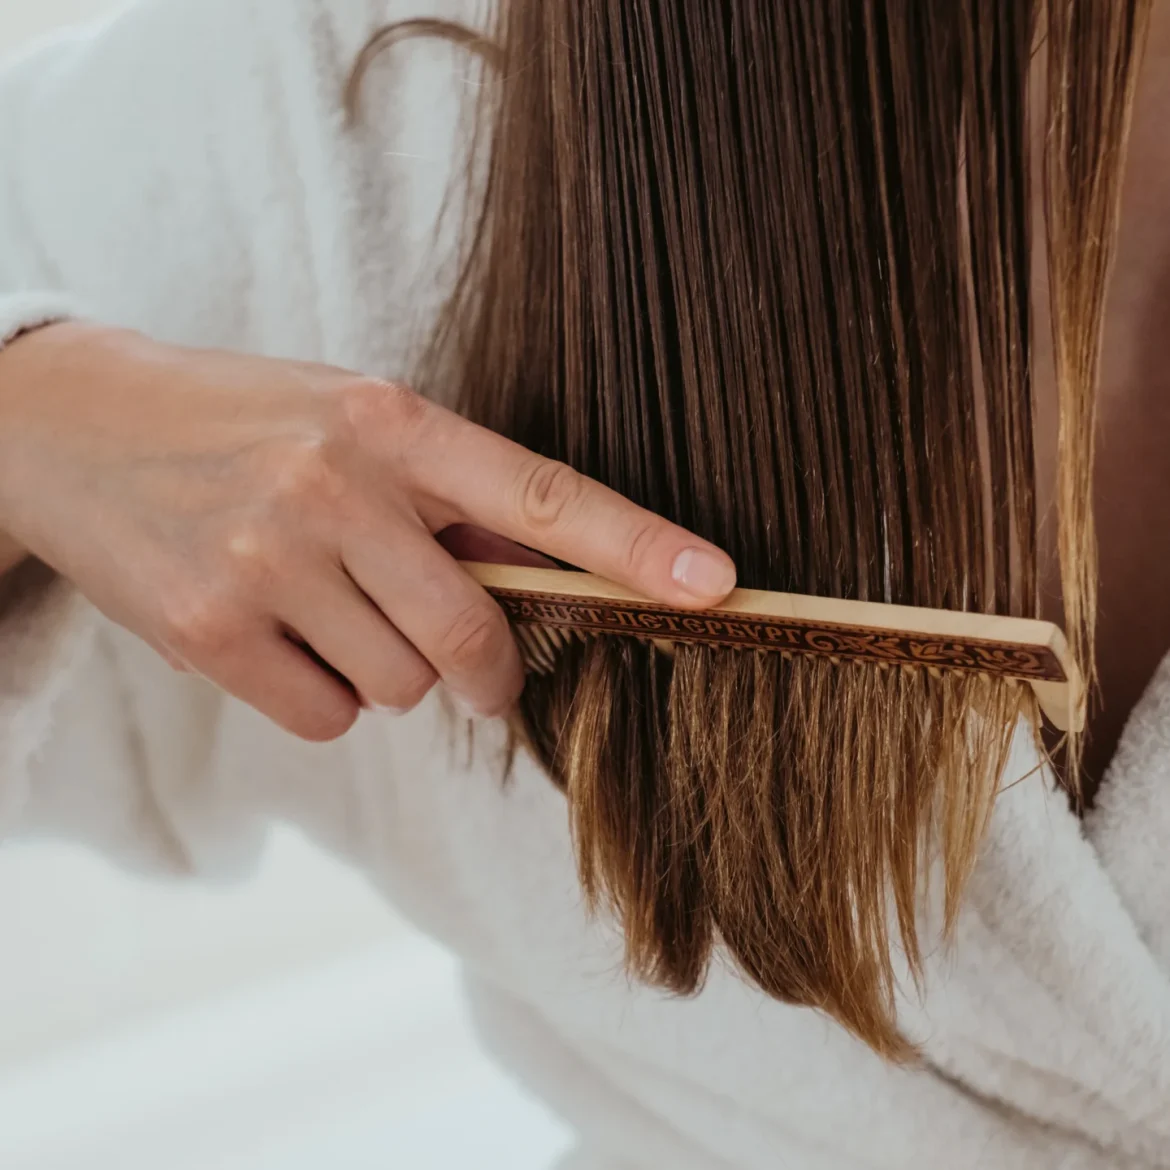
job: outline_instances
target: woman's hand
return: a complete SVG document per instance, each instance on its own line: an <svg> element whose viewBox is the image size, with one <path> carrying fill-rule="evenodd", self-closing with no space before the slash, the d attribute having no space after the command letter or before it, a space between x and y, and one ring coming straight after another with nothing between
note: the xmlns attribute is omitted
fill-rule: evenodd
<svg viewBox="0 0 1170 1170"><path fill-rule="evenodd" d="M727 555L560 464L550 462L403 389L329 367L167 347L135 334L67 323L30 334L0 354L0 531L70 579L108 616L141 636L177 667L201 673L301 737L334 738L352 726L361 703L404 712L418 704L440 677L472 710L492 716L509 708L524 685L517 651L501 612L435 537L463 556L531 563L531 556L507 541L525 544L670 603L695 607L717 603L735 584Z"/></svg>

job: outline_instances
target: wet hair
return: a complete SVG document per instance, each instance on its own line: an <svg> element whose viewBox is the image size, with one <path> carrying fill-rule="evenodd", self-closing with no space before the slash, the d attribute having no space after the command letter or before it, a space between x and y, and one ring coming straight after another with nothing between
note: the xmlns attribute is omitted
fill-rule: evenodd
<svg viewBox="0 0 1170 1170"><path fill-rule="evenodd" d="M422 376L457 388L468 417L595 478L729 550L744 586L989 613L1040 616L1040 561L1031 364L1038 333L1051 330L1060 410L1057 498L1061 586L1071 646L1090 671L1096 572L1090 493L1095 385L1128 122L1148 5L1140 0L820 0L808 4L758 0L501 0L487 36L429 21L394 27L373 40L358 71L400 34L448 35L491 60L478 106L464 265ZM1021 683L979 676L680 645L672 655L630 640L602 638L566 649L551 676L530 678L517 717L525 742L567 797L584 892L622 921L631 971L677 993L695 992L717 953L771 997L823 1010L887 1057L911 1054L896 1025L894 947L917 978L923 954L915 915L929 869L938 868L949 929L984 835L1019 714L1038 718ZM1052 320L1035 321L1030 294L1036 255L1047 258ZM1044 248L1034 254L1031 189L1044 183Z"/></svg>

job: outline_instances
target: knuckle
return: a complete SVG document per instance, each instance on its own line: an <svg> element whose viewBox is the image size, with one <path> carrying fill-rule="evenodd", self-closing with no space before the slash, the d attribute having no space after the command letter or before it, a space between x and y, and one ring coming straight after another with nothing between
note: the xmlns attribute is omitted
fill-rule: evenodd
<svg viewBox="0 0 1170 1170"><path fill-rule="evenodd" d="M164 603L163 616L164 641L167 647L175 651L181 659L213 657L227 649L243 634L246 620L242 608L233 601L212 590L174 592Z"/></svg>
<svg viewBox="0 0 1170 1170"><path fill-rule="evenodd" d="M345 422L359 442L371 434L377 434L381 443L388 439L396 445L408 445L410 440L425 423L432 413L430 404L423 397L402 384L363 379L340 392L339 398Z"/></svg>
<svg viewBox="0 0 1170 1170"><path fill-rule="evenodd" d="M291 501L296 507L334 502L344 494L345 479L333 451L333 445L323 434L296 439L283 447L270 479L274 496L280 501Z"/></svg>
<svg viewBox="0 0 1170 1170"><path fill-rule="evenodd" d="M625 543L622 555L623 568L632 576L639 576L647 567L652 557L659 533L659 527L650 519L636 524Z"/></svg>
<svg viewBox="0 0 1170 1170"><path fill-rule="evenodd" d="M490 604L472 606L457 616L448 629L443 646L444 659L460 670L473 672L491 664L502 652L507 631L503 616Z"/></svg>
<svg viewBox="0 0 1170 1170"><path fill-rule="evenodd" d="M543 530L559 528L570 522L578 511L583 501L585 482L579 473L563 463L538 458L522 476L519 482L519 507L523 521L532 528Z"/></svg>
<svg viewBox="0 0 1170 1170"><path fill-rule="evenodd" d="M224 552L224 560L227 567L226 574L233 584L235 592L242 596L256 596L256 591L267 588L280 573L282 557L281 543L274 534L255 524L247 524L239 527L228 535Z"/></svg>

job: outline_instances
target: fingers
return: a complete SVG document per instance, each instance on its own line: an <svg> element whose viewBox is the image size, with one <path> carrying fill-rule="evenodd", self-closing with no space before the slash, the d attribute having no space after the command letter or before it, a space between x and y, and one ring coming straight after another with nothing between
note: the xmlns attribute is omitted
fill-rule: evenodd
<svg viewBox="0 0 1170 1170"><path fill-rule="evenodd" d="M342 550L345 568L360 588L372 599L460 699L479 715L495 716L511 708L525 683L518 651L504 615L487 594L458 565L421 524L401 523L382 533L350 541Z"/></svg>
<svg viewBox="0 0 1170 1170"><path fill-rule="evenodd" d="M194 660L191 665L213 682L296 736L314 742L325 742L339 738L351 728L360 714L359 700L349 689L284 637L274 628L240 644L229 654L220 654L205 667Z"/></svg>
<svg viewBox="0 0 1170 1170"><path fill-rule="evenodd" d="M426 423L428 440L419 458L411 461L411 473L421 491L456 510L464 520L672 604L693 607L710 606L723 599L735 585L735 568L729 557L716 547L561 464L546 459L450 413L436 410Z"/></svg>
<svg viewBox="0 0 1170 1170"><path fill-rule="evenodd" d="M339 414L326 416L317 442L272 441L243 470L248 508L218 501L166 554L182 585L196 564L195 584L162 591L169 600L155 618L163 648L290 730L308 739L329 739L349 729L363 701L394 709L410 709L440 676L471 709L488 716L508 711L524 687L518 650L502 611L431 534L439 529L456 556L531 565L545 562L535 549L676 606L716 605L735 585L735 566L721 550L561 464L554 463L400 389L363 383L355 390L320 398ZM304 640L300 649L284 636L285 628ZM140 607L149 613L160 608L153 596Z"/></svg>
<svg viewBox="0 0 1170 1170"><path fill-rule="evenodd" d="M299 574L296 591L278 606L283 621L296 631L322 660L356 688L359 698L371 706L401 714L414 709L438 682L435 670L337 565L322 572Z"/></svg>

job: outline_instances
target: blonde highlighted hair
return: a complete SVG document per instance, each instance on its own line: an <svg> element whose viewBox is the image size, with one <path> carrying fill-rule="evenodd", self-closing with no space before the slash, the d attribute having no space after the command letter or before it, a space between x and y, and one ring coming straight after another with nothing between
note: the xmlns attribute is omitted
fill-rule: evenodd
<svg viewBox="0 0 1170 1170"><path fill-rule="evenodd" d="M819 0L815 4L696 0L501 0L490 38L429 21L395 28L375 38L354 77L399 34L448 35L493 59L479 109L483 191L469 213L466 265L436 336L426 376L457 386L467 416L588 474L728 549L748 587L1039 617L1040 571L1031 363L1038 329L1052 328L1060 412L1058 489L1060 572L1071 645L1090 669L1096 574L1090 493L1095 385L1127 130L1148 5L1142 0ZM519 711L524 738L567 797L585 893L620 916L634 973L682 994L697 990L717 948L769 996L826 1011L883 1055L910 1055L896 1025L893 947L900 946L915 977L923 964L916 912L928 866L940 863L948 928L976 860L1020 710L1035 718L1026 689L1010 681L684 646L668 657L652 645L603 638L567 649L551 676L531 679ZM1042 142L1052 322L1033 320L1030 191L1036 143ZM1045 127L1029 124L1034 57L1046 65Z"/></svg>

